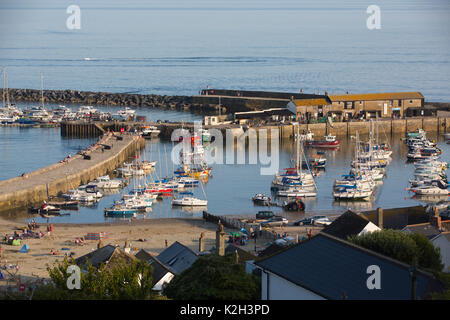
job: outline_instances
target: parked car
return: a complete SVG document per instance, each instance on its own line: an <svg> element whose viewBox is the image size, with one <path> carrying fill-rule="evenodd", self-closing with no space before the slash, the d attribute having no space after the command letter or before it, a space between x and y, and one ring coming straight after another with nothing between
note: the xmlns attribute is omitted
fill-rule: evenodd
<svg viewBox="0 0 450 320"><path fill-rule="evenodd" d="M328 218L326 216L320 215L315 215L317 216L308 217L310 218L305 218L295 222L294 223L295 226L307 225L311 225L315 223L313 222L318 219Z"/></svg>
<svg viewBox="0 0 450 320"><path fill-rule="evenodd" d="M313 224L318 225L329 225L333 222L331 221L326 217L324 218L314 219L313 222Z"/></svg>
<svg viewBox="0 0 450 320"><path fill-rule="evenodd" d="M268 219L273 217L276 215L271 211L258 211L258 213L256 215L256 219Z"/></svg>
<svg viewBox="0 0 450 320"><path fill-rule="evenodd" d="M265 227L269 227L286 225L288 224L288 220L286 218L277 216L275 216L261 223L261 226Z"/></svg>

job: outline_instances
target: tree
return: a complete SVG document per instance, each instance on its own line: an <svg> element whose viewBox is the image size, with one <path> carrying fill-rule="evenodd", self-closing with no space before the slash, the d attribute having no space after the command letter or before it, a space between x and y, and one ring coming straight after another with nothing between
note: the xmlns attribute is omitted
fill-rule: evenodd
<svg viewBox="0 0 450 320"><path fill-rule="evenodd" d="M179 275L175 276L173 280L163 288L163 294L171 299L182 300L256 300L260 299L260 281L256 276L247 274L243 265L236 263L233 255L220 256L216 255L200 256L192 266Z"/></svg>
<svg viewBox="0 0 450 320"><path fill-rule="evenodd" d="M353 236L348 238L349 241L355 244L403 262L408 264L412 264L416 262L419 267L433 271L441 271L443 267L441 260L440 252L439 248L435 248L431 242L424 236L420 234L411 234L397 230L386 229L369 233L359 236Z"/></svg>
<svg viewBox="0 0 450 320"><path fill-rule="evenodd" d="M152 291L152 286L153 268L146 261L136 260L130 263L116 263L114 268L108 269L104 263L98 268L94 267L88 262L86 272L81 272L81 287L79 290L75 289L70 290L67 286L67 280L70 275L66 273L68 267L75 264L74 259L70 260L65 257L63 261L57 262L51 267L47 267L52 283L45 286L38 287L33 295L33 299L59 299L64 300L69 299L73 300L102 299L122 300L135 299L158 299L158 295Z"/></svg>

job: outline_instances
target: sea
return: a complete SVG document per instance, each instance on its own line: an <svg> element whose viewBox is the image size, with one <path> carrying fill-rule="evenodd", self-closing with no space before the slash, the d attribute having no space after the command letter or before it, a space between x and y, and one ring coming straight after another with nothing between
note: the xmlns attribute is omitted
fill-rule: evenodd
<svg viewBox="0 0 450 320"><path fill-rule="evenodd" d="M420 91L425 97L425 101L450 102L450 2L446 0L380 0L376 1L352 0L337 1L250 0L208 1L154 0L150 1L40 0L1 0L0 5L0 66L7 68L8 88L25 88L40 89L42 72L44 89L64 89L164 95L195 95L207 87L244 90L261 90L333 94L377 92ZM306 201L306 214L320 211L332 214L351 208L355 210L369 210L380 206L389 208L427 203L413 198L405 189L414 169L406 161L406 149L399 136L386 136L394 151L385 182L377 189L374 201L367 203L335 203L330 191L335 178L348 172L355 142L345 137L339 150L325 152L328 162L326 170L317 179L319 194L316 199ZM54 163L93 143L93 139L68 139L61 136L58 128L32 128L0 127L0 180L8 179ZM208 199L208 211L217 214L250 215L264 209L253 205L251 197L260 192L270 193L271 176L260 175L261 166L248 164L234 165L214 165L213 175L203 187L194 189L195 194ZM103 214L103 209L113 204L125 191L104 197L99 203L52 219L56 222L80 223L109 221ZM156 170L148 179L169 175L174 167L169 156L173 146L170 142L152 140L147 143L145 158L159 161ZM151 212L145 214L146 218L201 216L202 208L197 210L172 208L169 197L154 204ZM185 112L140 108L137 112L153 120L195 121L203 119L201 115ZM279 167L288 166L293 155L292 142L281 146ZM430 136L438 141L443 151L442 160L450 160L449 146L438 136ZM23 109L33 104L12 101ZM110 106L95 106L110 111L117 109ZM80 105L66 105L76 110Z"/></svg>

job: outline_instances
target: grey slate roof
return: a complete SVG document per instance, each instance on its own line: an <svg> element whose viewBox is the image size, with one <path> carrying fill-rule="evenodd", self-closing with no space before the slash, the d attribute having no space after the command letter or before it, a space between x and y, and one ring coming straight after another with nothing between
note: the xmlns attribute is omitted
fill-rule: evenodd
<svg viewBox="0 0 450 320"><path fill-rule="evenodd" d="M370 221L359 215L349 210L340 216L329 225L325 227L322 231L323 232L336 237L346 240L348 236L358 235L366 226Z"/></svg>
<svg viewBox="0 0 450 320"><path fill-rule="evenodd" d="M87 265L87 260L94 267L98 268L102 263L107 264L108 267L114 267L115 263L122 259L126 261L130 262L135 259L132 255L128 254L119 248L112 245L107 245L98 249L76 259L75 258L75 263L81 267L82 269L86 269Z"/></svg>
<svg viewBox="0 0 450 320"><path fill-rule="evenodd" d="M423 235L427 237L428 239L432 239L441 233L441 231L435 226L429 223L421 223L423 224L407 225L403 230L409 231L413 233L418 233Z"/></svg>
<svg viewBox="0 0 450 320"><path fill-rule="evenodd" d="M256 265L327 299L342 299L344 293L348 299L361 300L384 299L391 300L411 299L411 282L408 265L354 245L336 237L321 233L305 243L299 244L268 258L255 262ZM369 290L366 284L368 277L367 268L372 265L380 266L381 273L381 290ZM417 297L422 297L435 282L431 275L418 270L417 275Z"/></svg>
<svg viewBox="0 0 450 320"><path fill-rule="evenodd" d="M179 274L190 267L198 258L198 254L189 248L176 241L170 246L158 255L157 259L166 266L175 272L175 274Z"/></svg>
<svg viewBox="0 0 450 320"><path fill-rule="evenodd" d="M141 249L135 256L137 259L147 261L153 268L153 285L154 285L160 281L166 274L170 272L170 273L175 274L175 272L170 268L166 266L157 258L143 249Z"/></svg>

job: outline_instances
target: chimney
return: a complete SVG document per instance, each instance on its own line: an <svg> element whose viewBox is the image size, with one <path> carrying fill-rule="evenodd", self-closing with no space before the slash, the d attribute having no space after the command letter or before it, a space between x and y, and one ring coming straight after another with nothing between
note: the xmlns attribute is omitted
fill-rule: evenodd
<svg viewBox="0 0 450 320"><path fill-rule="evenodd" d="M225 237L225 233L223 230L223 226L219 219L218 228L216 232L216 250L218 255L223 256L225 255L225 240L224 235Z"/></svg>
<svg viewBox="0 0 450 320"><path fill-rule="evenodd" d="M378 223L378 227L381 229L383 229L383 209L381 208L377 208L377 213Z"/></svg>
<svg viewBox="0 0 450 320"><path fill-rule="evenodd" d="M434 209L434 215L431 217L430 222L431 224L435 226L440 230L442 230L442 224L441 217L440 217L438 209L435 206Z"/></svg>
<svg viewBox="0 0 450 320"><path fill-rule="evenodd" d="M205 235L203 231L201 234L201 237L199 239L199 252L204 252L205 248Z"/></svg>

